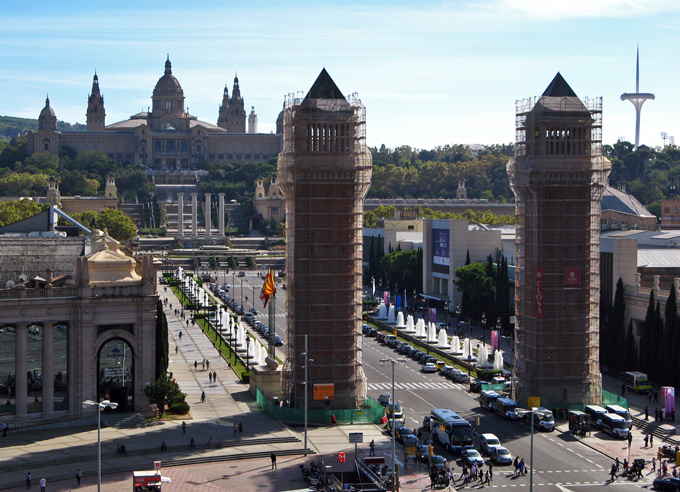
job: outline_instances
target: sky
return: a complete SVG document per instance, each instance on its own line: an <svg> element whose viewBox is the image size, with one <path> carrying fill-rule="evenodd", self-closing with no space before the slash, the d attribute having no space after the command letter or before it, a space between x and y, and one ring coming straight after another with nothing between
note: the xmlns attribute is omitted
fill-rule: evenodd
<svg viewBox="0 0 680 492"><path fill-rule="evenodd" d="M449 144L498 144L515 142L515 101L541 95L558 70L581 99L603 97L603 143L613 144L619 139L634 141L635 111L631 103L619 100L623 92L635 92L635 60L637 43L640 48L640 90L657 96L643 106L640 144L663 146L661 131L680 140L680 96L674 95L680 75L680 66L677 62L680 39L680 3L676 0L532 0L376 1L341 0L336 2L235 0L175 1L21 1L7 0L0 18L0 115L38 118L47 94L59 120L83 123L95 69L105 101L107 125L124 119L150 106L153 88L163 73L167 54L185 95L185 107L200 120L215 124L225 82L231 95L233 76L237 73L247 114L254 105L261 133L273 131L286 94L305 94L324 66L344 94L357 93L365 106L368 145L428 149Z"/></svg>

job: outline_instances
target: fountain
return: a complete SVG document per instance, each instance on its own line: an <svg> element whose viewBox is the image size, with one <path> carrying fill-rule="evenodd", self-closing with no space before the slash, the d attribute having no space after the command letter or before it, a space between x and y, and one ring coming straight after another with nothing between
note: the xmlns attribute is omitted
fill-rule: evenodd
<svg viewBox="0 0 680 492"><path fill-rule="evenodd" d="M428 327L427 340L428 343L436 343L438 340L436 331L436 327L434 323L430 322Z"/></svg>
<svg viewBox="0 0 680 492"><path fill-rule="evenodd" d="M387 308L385 304L381 301L378 311L378 314L377 319L386 319L387 317Z"/></svg>
<svg viewBox="0 0 680 492"><path fill-rule="evenodd" d="M397 313L397 317L396 328L405 328L406 326L404 322L404 315L402 311L400 311Z"/></svg>
<svg viewBox="0 0 680 492"><path fill-rule="evenodd" d="M394 324L395 322L395 309L396 311L395 305L391 304L389 308L387 319L387 323L390 324Z"/></svg>
<svg viewBox="0 0 680 492"><path fill-rule="evenodd" d="M458 336L454 335L451 339L451 352L455 354L459 354L462 353L460 344L460 340Z"/></svg>
<svg viewBox="0 0 680 492"><path fill-rule="evenodd" d="M503 356L501 351L497 349L494 355L494 359L493 366L494 370L503 370L504 366Z"/></svg>
<svg viewBox="0 0 680 492"><path fill-rule="evenodd" d="M462 359L466 361L476 359L476 358L472 350L471 343L469 338L466 338L463 344L463 346Z"/></svg>
<svg viewBox="0 0 680 492"><path fill-rule="evenodd" d="M479 349L478 354L479 365L482 366L486 366L490 365L488 361L488 349L487 349L485 344L482 344Z"/></svg>
<svg viewBox="0 0 680 492"><path fill-rule="evenodd" d="M425 327L424 321L421 319L419 319L416 325L415 337L418 338L426 338Z"/></svg>
<svg viewBox="0 0 680 492"><path fill-rule="evenodd" d="M413 333L415 332L414 319L412 315L408 315L407 319L405 332L408 333Z"/></svg>
<svg viewBox="0 0 680 492"><path fill-rule="evenodd" d="M442 328L439 332L438 341L439 339L438 347L444 348L448 348L450 347L446 330Z"/></svg>

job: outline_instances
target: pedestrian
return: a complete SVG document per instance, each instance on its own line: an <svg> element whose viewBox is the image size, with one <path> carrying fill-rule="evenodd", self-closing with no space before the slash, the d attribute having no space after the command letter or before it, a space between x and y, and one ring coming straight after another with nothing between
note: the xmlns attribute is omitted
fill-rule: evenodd
<svg viewBox="0 0 680 492"><path fill-rule="evenodd" d="M520 461L520 474L522 475L526 475L527 470L524 461L523 457Z"/></svg>
<svg viewBox="0 0 680 492"><path fill-rule="evenodd" d="M78 468L76 472L75 477L77 481L77 486L80 486L82 476L82 472L80 468Z"/></svg>
<svg viewBox="0 0 680 492"><path fill-rule="evenodd" d="M209 360L206 360L206 367L209 371Z"/></svg>
<svg viewBox="0 0 680 492"><path fill-rule="evenodd" d="M42 476L39 483L40 483L41 492L45 492L46 490L46 479L43 477Z"/></svg>
<svg viewBox="0 0 680 492"><path fill-rule="evenodd" d="M190 441L190 448L195 448L195 441L193 437L192 437Z"/></svg>
<svg viewBox="0 0 680 492"><path fill-rule="evenodd" d="M206 446L211 446L212 444L212 437L210 436L206 444Z"/></svg>
<svg viewBox="0 0 680 492"><path fill-rule="evenodd" d="M7 422L3 422L2 428L3 430L3 437L6 437L8 430L8 426Z"/></svg>
<svg viewBox="0 0 680 492"><path fill-rule="evenodd" d="M209 382L212 383L212 373L209 372Z"/></svg>
<svg viewBox="0 0 680 492"><path fill-rule="evenodd" d="M649 434L650 442L650 447L653 447L653 434Z"/></svg>
<svg viewBox="0 0 680 492"><path fill-rule="evenodd" d="M432 490L434 489L435 477L436 477L435 474L434 469L431 469L430 472L429 476L430 480L430 489Z"/></svg>
<svg viewBox="0 0 680 492"><path fill-rule="evenodd" d="M194 363L194 367L196 372L198 363L195 359Z"/></svg>
<svg viewBox="0 0 680 492"><path fill-rule="evenodd" d="M657 402L658 404L658 392L655 391L654 393L654 397L653 397L655 405Z"/></svg>
<svg viewBox="0 0 680 492"><path fill-rule="evenodd" d="M493 465L491 464L489 464L488 472L489 476L489 481L492 481L493 477Z"/></svg>
<svg viewBox="0 0 680 492"><path fill-rule="evenodd" d="M272 450L271 454L270 459L271 457L271 468L272 470L277 468L275 451L274 453Z"/></svg>
<svg viewBox="0 0 680 492"><path fill-rule="evenodd" d="M213 382L216 382L216 376L217 378L216 372L217 371L213 371Z"/></svg>
<svg viewBox="0 0 680 492"><path fill-rule="evenodd" d="M375 444L374 439L370 442L369 446L370 450L369 452L369 456L375 456Z"/></svg>
<svg viewBox="0 0 680 492"><path fill-rule="evenodd" d="M337 422L335 414L333 412L332 417L332 426L335 426Z"/></svg>
<svg viewBox="0 0 680 492"><path fill-rule="evenodd" d="M32 477L30 472L27 473L26 482L26 489L30 489L31 487L31 479Z"/></svg>
<svg viewBox="0 0 680 492"><path fill-rule="evenodd" d="M628 439L628 447L630 448L632 444L632 438L633 440L632 432L629 431L627 441Z"/></svg>
<svg viewBox="0 0 680 492"><path fill-rule="evenodd" d="M675 408L672 408L671 413L671 421L674 422L675 422Z"/></svg>
<svg viewBox="0 0 680 492"><path fill-rule="evenodd" d="M643 446L646 448L648 447L648 443L649 437L648 435L645 435L644 440L645 445Z"/></svg>
<svg viewBox="0 0 680 492"><path fill-rule="evenodd" d="M175 349L175 353L178 354L178 346L176 345Z"/></svg>
<svg viewBox="0 0 680 492"><path fill-rule="evenodd" d="M185 421L183 421L181 425L182 429L183 436L184 435L186 434L186 429L187 425Z"/></svg>
<svg viewBox="0 0 680 492"><path fill-rule="evenodd" d="M648 421L649 412L649 408L647 404L645 407L645 421Z"/></svg>
<svg viewBox="0 0 680 492"><path fill-rule="evenodd" d="M517 475L519 467L519 458L517 457L515 457L515 459L513 463L514 468L515 472L515 475Z"/></svg>
<svg viewBox="0 0 680 492"><path fill-rule="evenodd" d="M238 432L239 436L242 436L243 434L243 423L241 422L239 422L238 427Z"/></svg>
<svg viewBox="0 0 680 492"><path fill-rule="evenodd" d="M616 466L613 462L610 471L611 482L612 481L614 481L617 476L616 471L617 471Z"/></svg>
<svg viewBox="0 0 680 492"><path fill-rule="evenodd" d="M656 470L656 457L653 457L652 460L652 472L655 472Z"/></svg>
<svg viewBox="0 0 680 492"><path fill-rule="evenodd" d="M201 401L202 403L205 402L206 396L204 391L202 391L201 396Z"/></svg>
<svg viewBox="0 0 680 492"><path fill-rule="evenodd" d="M202 362L202 370L205 371L205 358Z"/></svg>
<svg viewBox="0 0 680 492"><path fill-rule="evenodd" d="M179 334L179 339L181 342L182 336L182 332L180 329Z"/></svg>

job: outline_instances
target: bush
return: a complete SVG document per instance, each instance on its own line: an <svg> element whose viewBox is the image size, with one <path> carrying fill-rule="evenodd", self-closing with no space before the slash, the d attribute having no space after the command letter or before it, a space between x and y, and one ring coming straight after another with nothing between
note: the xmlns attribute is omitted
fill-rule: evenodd
<svg viewBox="0 0 680 492"><path fill-rule="evenodd" d="M185 402L179 402L175 403L172 403L169 407L170 412L174 414L183 415L189 412L190 408L189 404Z"/></svg>

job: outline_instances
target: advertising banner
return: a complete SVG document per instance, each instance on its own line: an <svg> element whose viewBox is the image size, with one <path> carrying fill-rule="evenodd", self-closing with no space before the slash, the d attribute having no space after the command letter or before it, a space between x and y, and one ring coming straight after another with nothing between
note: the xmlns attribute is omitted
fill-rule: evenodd
<svg viewBox="0 0 680 492"><path fill-rule="evenodd" d="M436 308L429 308L429 321L433 323L436 323Z"/></svg>
<svg viewBox="0 0 680 492"><path fill-rule="evenodd" d="M675 391L674 387L664 386L661 393L662 397L664 416L664 420L668 419L669 421L672 417L672 415L675 408Z"/></svg>
<svg viewBox="0 0 680 492"><path fill-rule="evenodd" d="M538 267L536 273L536 318L542 318L543 311L542 300L543 300L542 295L542 281L543 283L542 274L542 267Z"/></svg>
<svg viewBox="0 0 680 492"><path fill-rule="evenodd" d="M500 332L497 330L492 330L491 333L491 341L492 355L496 352L494 351L500 350Z"/></svg>
<svg viewBox="0 0 680 492"><path fill-rule="evenodd" d="M580 286L582 283L582 269L579 267L564 267L564 286Z"/></svg>
<svg viewBox="0 0 680 492"><path fill-rule="evenodd" d="M449 255L449 237L450 231L443 229L433 229L433 263L435 264L449 266L450 262Z"/></svg>

